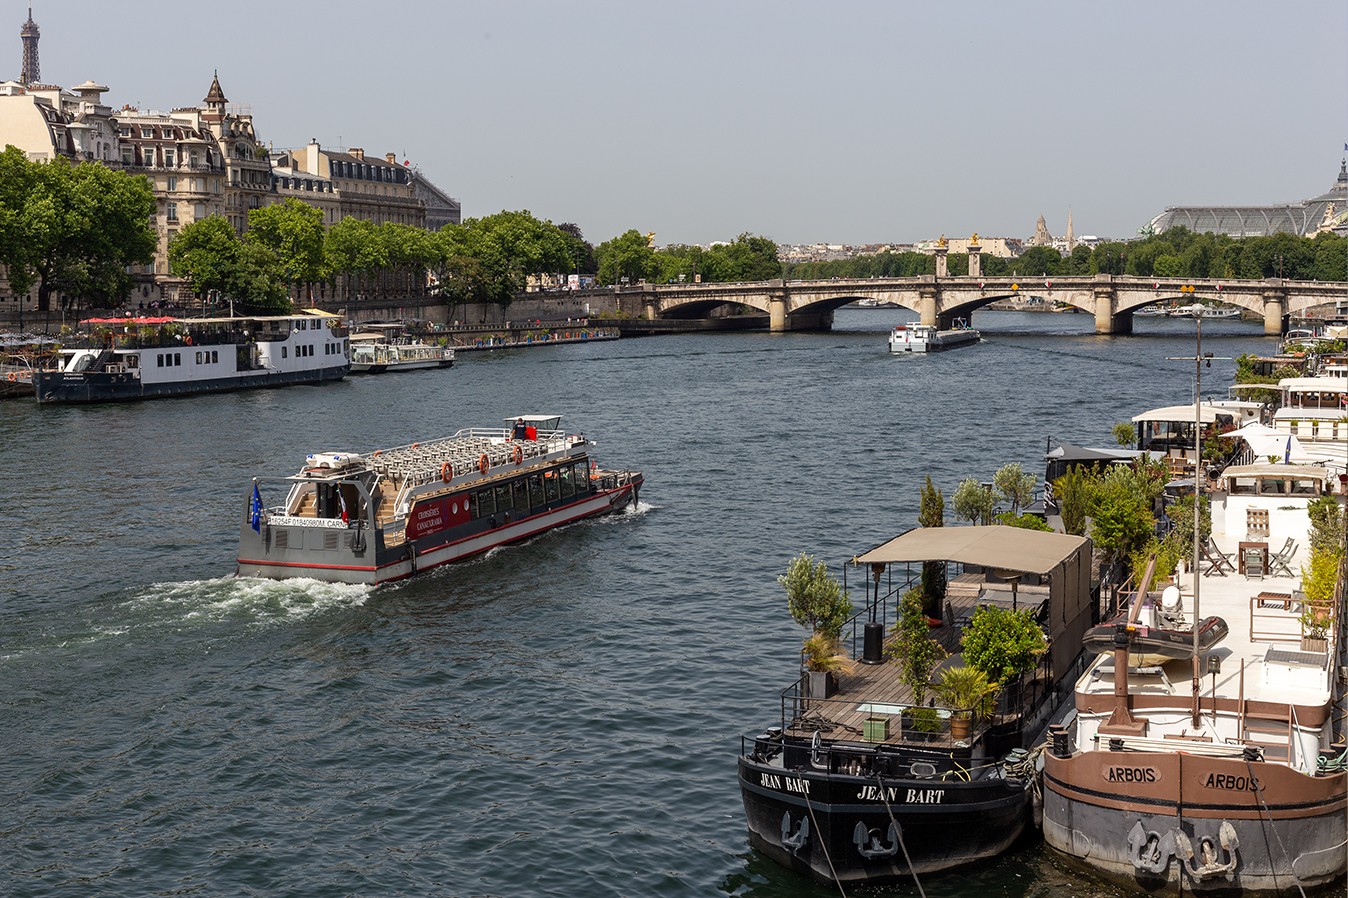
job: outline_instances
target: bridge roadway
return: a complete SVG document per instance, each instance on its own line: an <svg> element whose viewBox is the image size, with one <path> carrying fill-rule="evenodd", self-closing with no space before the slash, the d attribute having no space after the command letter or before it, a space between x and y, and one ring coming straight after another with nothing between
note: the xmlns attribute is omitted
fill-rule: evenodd
<svg viewBox="0 0 1348 898"><path fill-rule="evenodd" d="M1157 303L1215 300L1261 315L1266 335L1285 333L1288 318L1325 304L1348 302L1348 284L1268 279L1258 281L1151 278L1107 275L1029 278L929 275L903 278L844 279L723 284L647 285L620 289L619 294L628 302L637 294L647 319L705 317L711 309L733 302L768 314L772 331L831 329L835 309L863 298L894 303L918 313L922 323L944 327L997 300L1031 296L1080 309L1094 315L1096 334L1130 334L1135 311Z"/></svg>

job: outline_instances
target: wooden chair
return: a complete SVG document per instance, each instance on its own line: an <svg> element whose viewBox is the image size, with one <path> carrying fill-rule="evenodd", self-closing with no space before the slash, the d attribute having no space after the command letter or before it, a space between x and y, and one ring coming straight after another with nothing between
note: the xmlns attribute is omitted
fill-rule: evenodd
<svg viewBox="0 0 1348 898"><path fill-rule="evenodd" d="M1246 579L1263 579L1265 573L1264 552L1253 549L1246 549L1243 555L1243 563Z"/></svg>
<svg viewBox="0 0 1348 898"><path fill-rule="evenodd" d="M1293 539L1288 538L1283 548L1276 553L1271 554L1269 558L1269 574L1276 576L1284 576L1291 577L1295 576L1290 567L1290 563L1297 549L1297 544Z"/></svg>
<svg viewBox="0 0 1348 898"><path fill-rule="evenodd" d="M1232 560L1218 549L1210 537L1201 548L1203 554L1203 558L1209 565L1207 569L1203 571L1203 576L1224 576L1228 573L1235 573L1236 567Z"/></svg>

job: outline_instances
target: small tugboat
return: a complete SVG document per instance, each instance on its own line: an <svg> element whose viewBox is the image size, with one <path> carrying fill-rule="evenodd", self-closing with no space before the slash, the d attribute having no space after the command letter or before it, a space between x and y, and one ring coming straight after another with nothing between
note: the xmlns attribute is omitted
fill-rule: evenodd
<svg viewBox="0 0 1348 898"><path fill-rule="evenodd" d="M934 326L921 324L905 324L894 327L889 338L889 351L896 354L907 353L928 353L975 344L981 341L981 334L961 319L956 321L953 329L941 330Z"/></svg>
<svg viewBox="0 0 1348 898"><path fill-rule="evenodd" d="M366 453L328 452L309 455L299 473L279 480L285 496L277 506L264 502L262 478L253 479L244 509L237 560L237 575L280 579L306 577L325 581L373 585L400 579L542 533L568 523L635 505L643 479L641 472L601 470L590 455L594 444L582 435L570 435L559 429L560 416L530 415L507 419L508 427L464 429L449 437Z"/></svg>
<svg viewBox="0 0 1348 898"><path fill-rule="evenodd" d="M833 684L808 672L782 692L778 724L743 740L737 767L751 845L775 861L825 883L878 884L954 868L995 856L1011 847L1032 823L1035 758L1025 750L1034 745L1064 696L1060 684L1071 681L1082 668L1081 639L1092 621L1089 538L1000 526L916 528L851 560L871 573L865 610L851 620L850 667ZM943 620L932 620L931 636L956 649L973 612L984 606L1027 612L1047 631L1048 648L1029 671L1002 686L996 711L982 719L967 706L945 708L916 699L895 664L885 662L884 634L913 578L899 569L900 587L883 595L881 581L895 566L946 561L960 567L947 589Z"/></svg>
<svg viewBox="0 0 1348 898"><path fill-rule="evenodd" d="M90 319L84 323L91 331L62 340L60 370L36 370L33 374L34 392L39 403L83 403L134 400L340 380L350 369L346 331L338 317L325 314L298 314L281 316L180 319L166 317Z"/></svg>

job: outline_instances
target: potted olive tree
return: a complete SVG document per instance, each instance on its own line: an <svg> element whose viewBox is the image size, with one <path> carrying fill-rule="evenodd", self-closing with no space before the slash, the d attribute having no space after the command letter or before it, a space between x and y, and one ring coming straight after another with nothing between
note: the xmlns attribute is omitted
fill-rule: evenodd
<svg viewBox="0 0 1348 898"><path fill-rule="evenodd" d="M838 647L838 640L843 626L852 613L851 601L836 579L829 575L825 563L815 561L813 556L802 553L789 563L784 574L777 577L786 592L789 612L797 623L810 628L811 636L805 641L802 652L803 665L807 672L810 696L826 699L836 691L836 672L843 664Z"/></svg>
<svg viewBox="0 0 1348 898"><path fill-rule="evenodd" d="M945 706L951 710L951 737L956 740L967 739L974 722L991 716L995 708L996 685L990 682L983 670L967 665L946 668L941 673L934 685L935 692Z"/></svg>

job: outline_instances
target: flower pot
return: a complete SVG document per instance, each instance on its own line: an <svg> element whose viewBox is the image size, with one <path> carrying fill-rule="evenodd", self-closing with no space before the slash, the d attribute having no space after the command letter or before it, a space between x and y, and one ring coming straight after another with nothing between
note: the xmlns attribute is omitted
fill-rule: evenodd
<svg viewBox="0 0 1348 898"><path fill-rule="evenodd" d="M971 731L971 719L962 713L953 715L950 719L950 731L952 740L957 741L967 740Z"/></svg>
<svg viewBox="0 0 1348 898"><path fill-rule="evenodd" d="M1310 652L1323 654L1327 652L1327 637L1320 637L1302 636L1300 640L1300 650L1306 652Z"/></svg>
<svg viewBox="0 0 1348 898"><path fill-rule="evenodd" d="M807 678L808 693L811 698L820 699L827 699L837 692L837 681L832 671L807 671Z"/></svg>

